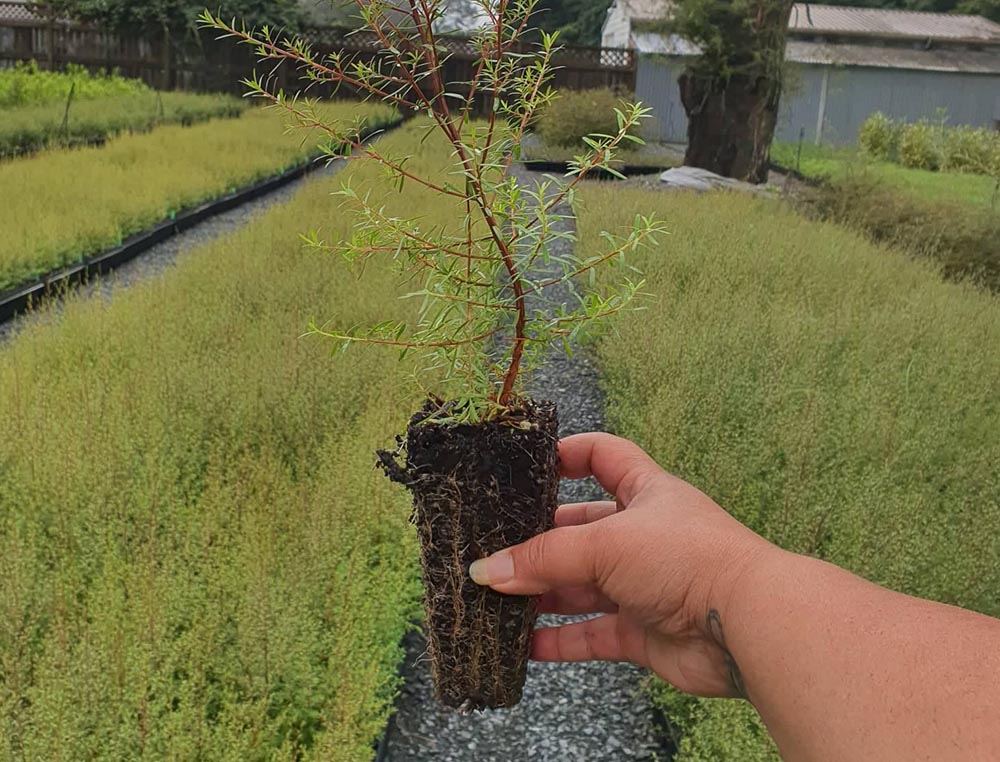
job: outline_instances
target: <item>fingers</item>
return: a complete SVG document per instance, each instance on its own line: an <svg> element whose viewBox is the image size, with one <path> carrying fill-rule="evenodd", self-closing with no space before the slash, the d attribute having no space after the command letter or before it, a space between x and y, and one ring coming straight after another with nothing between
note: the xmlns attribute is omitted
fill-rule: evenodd
<svg viewBox="0 0 1000 762"><path fill-rule="evenodd" d="M555 514L554 520L557 527L584 525L598 521L616 513L618 509L616 503L612 501L598 501L563 505L558 507Z"/></svg>
<svg viewBox="0 0 1000 762"><path fill-rule="evenodd" d="M596 535L589 526L569 526L555 529L537 536L526 542L475 562L470 567L470 575L477 584L489 586L503 594L538 595L554 589L589 586L597 582L596 561L599 549L596 543Z"/></svg>
<svg viewBox="0 0 1000 762"><path fill-rule="evenodd" d="M647 667L645 653L645 634L640 628L615 614L611 614L584 621L561 626L536 630L532 639L531 655L533 660L551 662L572 662L598 660L607 661L627 661Z"/></svg>
<svg viewBox="0 0 1000 762"><path fill-rule="evenodd" d="M627 440L605 433L590 433L571 436L561 441L559 447L562 474L565 478L578 479L594 475L605 490L616 497L623 506L627 505L649 480L663 473L659 466L638 446Z"/></svg>
<svg viewBox="0 0 1000 762"><path fill-rule="evenodd" d="M614 613L618 612L618 606L600 592L596 587L589 586L560 589L548 592L542 595L539 602L539 613L569 615L604 613Z"/></svg>

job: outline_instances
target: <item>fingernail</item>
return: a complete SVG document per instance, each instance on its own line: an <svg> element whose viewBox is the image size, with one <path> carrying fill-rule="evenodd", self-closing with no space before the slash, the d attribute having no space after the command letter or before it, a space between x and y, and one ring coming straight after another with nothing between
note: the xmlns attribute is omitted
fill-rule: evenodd
<svg viewBox="0 0 1000 762"><path fill-rule="evenodd" d="M469 573L474 582L480 585L487 586L509 582L514 576L513 556L507 551L501 551L489 557L472 562Z"/></svg>

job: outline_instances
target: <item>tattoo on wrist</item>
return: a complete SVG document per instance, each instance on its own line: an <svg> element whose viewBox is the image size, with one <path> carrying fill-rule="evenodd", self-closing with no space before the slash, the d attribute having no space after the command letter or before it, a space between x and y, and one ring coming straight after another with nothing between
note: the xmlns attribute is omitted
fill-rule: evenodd
<svg viewBox="0 0 1000 762"><path fill-rule="evenodd" d="M724 654L728 680L734 697L749 700L745 684L739 667L731 653L727 648L720 616L717 610L713 609L708 612L707 622L709 631L716 643L722 650Z"/></svg>

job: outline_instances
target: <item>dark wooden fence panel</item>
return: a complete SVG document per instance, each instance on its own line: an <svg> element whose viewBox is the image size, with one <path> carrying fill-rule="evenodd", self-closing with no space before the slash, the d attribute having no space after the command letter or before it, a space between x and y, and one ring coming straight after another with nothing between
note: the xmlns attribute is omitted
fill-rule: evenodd
<svg viewBox="0 0 1000 762"><path fill-rule="evenodd" d="M23 5L0 0L0 68L12 66L18 61L35 60L44 68L59 69L72 62L93 69L117 70L123 75L141 79L154 87L206 91L242 92L241 79L252 75L254 71L272 72L253 60L250 48L227 41L216 41L212 33L205 31L182 51L165 49L163 41L114 35L94 28L36 15ZM636 68L633 54L630 50L568 47L559 51L554 61L557 68L553 82L555 88L580 89L607 87L628 91L634 90ZM372 33L326 28L304 30L303 35L320 52L343 51L363 59L378 56L383 48ZM451 53L445 67L445 77L450 82L460 83L472 77L478 54L471 40L445 37L442 42ZM272 70L279 86L295 90L296 73L284 64ZM488 108L489 104L481 100L479 107Z"/></svg>

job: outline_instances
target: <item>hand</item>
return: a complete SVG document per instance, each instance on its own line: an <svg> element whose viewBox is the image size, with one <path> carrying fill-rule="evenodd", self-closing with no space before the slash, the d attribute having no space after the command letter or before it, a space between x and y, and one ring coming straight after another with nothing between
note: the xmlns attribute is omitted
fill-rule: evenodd
<svg viewBox="0 0 1000 762"><path fill-rule="evenodd" d="M561 475L572 480L593 475L616 500L560 506L555 516L556 529L473 564L470 573L475 581L507 594L541 595L542 612L566 614L600 613L604 615L582 622L535 631L531 656L538 661L571 661L594 660L627 661L650 669L683 692L712 697L745 695L739 671L725 645L726 610L744 569L775 548L735 520L699 490L665 472L635 444L607 434L586 434L567 438L560 443Z"/></svg>

